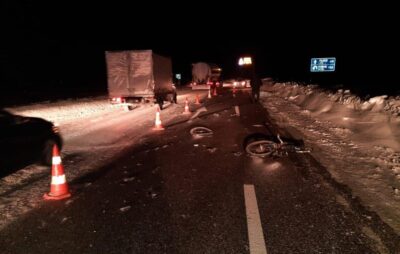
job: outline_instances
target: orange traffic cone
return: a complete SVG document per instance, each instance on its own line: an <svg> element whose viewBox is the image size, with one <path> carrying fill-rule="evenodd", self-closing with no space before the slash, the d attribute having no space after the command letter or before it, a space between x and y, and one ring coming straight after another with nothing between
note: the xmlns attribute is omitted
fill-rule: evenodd
<svg viewBox="0 0 400 254"><path fill-rule="evenodd" d="M156 115L155 126L153 129L154 130L164 130L164 126L163 128L162 123L160 117L160 109L161 108L157 107Z"/></svg>
<svg viewBox="0 0 400 254"><path fill-rule="evenodd" d="M188 100L186 97L184 110L183 114L190 114L191 113L189 109Z"/></svg>
<svg viewBox="0 0 400 254"><path fill-rule="evenodd" d="M212 98L211 95L211 89L209 87L208 93L208 97L209 99Z"/></svg>
<svg viewBox="0 0 400 254"><path fill-rule="evenodd" d="M60 154L57 145L53 145L52 167L52 175L50 192L43 195L44 199L49 200L59 200L67 198L71 196L69 192L68 187L65 176L63 166L62 166Z"/></svg>
<svg viewBox="0 0 400 254"><path fill-rule="evenodd" d="M197 105L201 104L199 99L199 95L197 93L196 98L195 104Z"/></svg>

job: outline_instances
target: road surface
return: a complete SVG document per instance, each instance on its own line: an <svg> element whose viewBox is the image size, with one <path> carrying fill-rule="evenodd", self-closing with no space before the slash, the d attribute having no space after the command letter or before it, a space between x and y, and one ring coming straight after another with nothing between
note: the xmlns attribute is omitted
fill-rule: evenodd
<svg viewBox="0 0 400 254"><path fill-rule="evenodd" d="M234 96L230 90L223 89L219 95L209 99L202 93L202 105L190 104L192 115L182 115L184 98L180 98L179 105L169 105L161 114L165 131L155 131L151 129L154 124L154 107L144 107L136 111L112 113L92 119L78 125L65 126L66 147L63 153L67 177L72 194L70 199L53 202L43 201L41 197L49 185L48 168L38 172L34 181L28 179L25 185L17 185L1 194L2 202L9 202L8 208L12 207L15 199L25 200L22 194L29 193L27 202L34 202L30 209L18 210L21 206L15 206L17 215L0 230L1 253L279 253L399 253L399 238L378 218L367 212L357 200L353 200L347 189L335 183L324 168L309 154L291 153L287 156L272 158L255 158L246 155L243 148L244 139L253 133L275 134L279 132L290 136L290 131L278 129L264 108L259 104L251 103L248 91L238 91ZM199 126L207 127L213 131L212 137L195 138L190 133L191 128ZM194 119L190 119L201 107L201 111Z"/></svg>

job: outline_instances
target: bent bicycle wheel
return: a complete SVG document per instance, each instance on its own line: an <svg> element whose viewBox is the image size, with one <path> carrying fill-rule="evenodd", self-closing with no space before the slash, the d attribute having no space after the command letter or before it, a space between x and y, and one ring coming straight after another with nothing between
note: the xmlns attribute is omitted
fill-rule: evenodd
<svg viewBox="0 0 400 254"><path fill-rule="evenodd" d="M263 157L273 154L276 149L276 143L272 141L266 140L260 140L252 142L251 142L246 145L245 149L248 154L252 156Z"/></svg>

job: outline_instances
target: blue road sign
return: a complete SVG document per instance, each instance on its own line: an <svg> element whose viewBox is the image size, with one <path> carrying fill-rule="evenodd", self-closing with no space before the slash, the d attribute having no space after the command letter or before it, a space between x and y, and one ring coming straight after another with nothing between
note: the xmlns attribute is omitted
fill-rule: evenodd
<svg viewBox="0 0 400 254"><path fill-rule="evenodd" d="M325 58L312 58L311 61L310 71L313 72L331 72L335 71L336 59L337 58L332 57L329 57Z"/></svg>

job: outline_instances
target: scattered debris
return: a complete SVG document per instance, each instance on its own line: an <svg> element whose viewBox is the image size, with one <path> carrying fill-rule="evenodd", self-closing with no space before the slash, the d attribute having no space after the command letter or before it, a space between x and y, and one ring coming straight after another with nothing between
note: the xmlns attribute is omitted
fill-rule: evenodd
<svg viewBox="0 0 400 254"><path fill-rule="evenodd" d="M234 156L238 157L242 155L242 152L238 151L239 152L233 152Z"/></svg>
<svg viewBox="0 0 400 254"><path fill-rule="evenodd" d="M136 179L134 178L136 177L130 177L128 178L124 178L123 181L126 182L130 182Z"/></svg>
<svg viewBox="0 0 400 254"><path fill-rule="evenodd" d="M156 167L156 168L152 170L152 174L154 174L158 172L160 168L161 167Z"/></svg>
<svg viewBox="0 0 400 254"><path fill-rule="evenodd" d="M132 206L127 206L123 207L119 209L121 212L125 212L129 210L131 207Z"/></svg>
<svg viewBox="0 0 400 254"><path fill-rule="evenodd" d="M70 199L66 201L65 204L66 205L68 206L69 205L73 202L73 199Z"/></svg>
<svg viewBox="0 0 400 254"><path fill-rule="evenodd" d="M217 149L218 148L212 147L214 148L210 147L206 149L211 153L214 153Z"/></svg>

